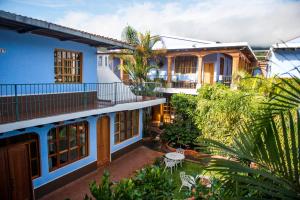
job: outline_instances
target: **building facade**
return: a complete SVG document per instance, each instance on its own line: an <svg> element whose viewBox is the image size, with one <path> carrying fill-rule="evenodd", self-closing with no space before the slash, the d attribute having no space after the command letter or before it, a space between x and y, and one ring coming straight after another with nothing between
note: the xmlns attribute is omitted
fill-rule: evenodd
<svg viewBox="0 0 300 200"><path fill-rule="evenodd" d="M153 124L161 124L161 122L171 122L174 111L169 102L172 94L181 93L196 95L199 88L205 84L212 84L221 83L231 87L235 87L235 77L238 75L239 71L245 71L252 74L257 64L257 59L249 44L245 42L225 43L172 36L161 35L161 41L155 44L153 48L158 50L165 49L165 52L150 63L159 67L150 71L148 75L149 79L153 81L162 83L160 90L167 99L166 103L153 108ZM111 55L108 64L120 79L125 80L129 78L119 67L123 62L118 58L113 58ZM97 56L105 58L108 54L101 53Z"/></svg>
<svg viewBox="0 0 300 200"><path fill-rule="evenodd" d="M165 102L165 99L155 95L151 96L138 93L129 86L123 84L119 78L107 67L97 67L97 48L132 48L128 44L112 39L72 29L43 21L6 12L0 10L0 151L0 199L32 199L40 197L91 171L96 170L98 166L105 165L122 154L126 150L134 147L142 140L143 124L143 108L158 105Z"/></svg>
<svg viewBox="0 0 300 200"><path fill-rule="evenodd" d="M267 55L268 61L267 76L270 77L276 76L283 77L290 77L290 75L300 76L296 69L300 70L299 69L300 65L300 37L295 38L282 43L273 44L270 49Z"/></svg>

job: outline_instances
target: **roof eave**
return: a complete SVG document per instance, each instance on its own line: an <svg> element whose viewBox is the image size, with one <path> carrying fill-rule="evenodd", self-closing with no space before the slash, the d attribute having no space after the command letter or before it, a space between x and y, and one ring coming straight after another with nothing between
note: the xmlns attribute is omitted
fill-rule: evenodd
<svg viewBox="0 0 300 200"><path fill-rule="evenodd" d="M27 17L7 12L0 10L0 18L8 20L12 22L15 22L30 26L37 27L35 28L42 29L57 32L68 35L76 36L83 39L87 39L95 42L95 46L97 46L97 43L101 43L110 45L112 47L118 47L128 49L133 49L135 48L125 43L119 42L102 37L91 34L74 29L62 26L44 21ZM82 43L84 42L79 42Z"/></svg>

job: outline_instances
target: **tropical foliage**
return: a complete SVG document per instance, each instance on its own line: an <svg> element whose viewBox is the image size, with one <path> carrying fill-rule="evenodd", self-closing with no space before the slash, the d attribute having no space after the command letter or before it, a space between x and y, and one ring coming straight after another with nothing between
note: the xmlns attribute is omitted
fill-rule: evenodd
<svg viewBox="0 0 300 200"><path fill-rule="evenodd" d="M270 96L270 100L264 104L263 112L254 117L252 121L246 123L239 128L237 134L233 139L233 143L231 147L215 140L207 139L202 139L202 142L206 143L212 152L222 152L224 156L230 159L211 158L207 170L216 171L224 176L226 182L234 183L237 187L232 187L231 191L237 199L249 197L251 193L251 198L268 199L300 199L300 182L299 184L300 164L299 160L300 151L300 79L296 77L292 77L292 79L281 79L281 84L273 84L274 89Z"/></svg>
<svg viewBox="0 0 300 200"><path fill-rule="evenodd" d="M137 32L134 28L130 26L126 26L122 33L122 39L135 47L135 51L127 50L126 49L121 57L124 61L122 68L131 78L134 82L143 82L148 80L147 75L151 69L157 68L157 65L151 64L150 60L155 58L160 55L165 51L161 50L153 50L154 45L162 39L158 36L151 36L150 32L141 33Z"/></svg>
<svg viewBox="0 0 300 200"><path fill-rule="evenodd" d="M110 176L108 172L104 172L102 179L100 184L96 184L95 181L90 184L90 190L92 197L86 195L85 200L89 200L93 199L100 200L148 200L146 199L153 200L151 199L165 200L172 199L173 195L174 186L171 179L169 178L168 174L163 171L160 167L156 166L149 166L138 171L135 177L127 179L122 179L119 183L113 184L110 180Z"/></svg>
<svg viewBox="0 0 300 200"><path fill-rule="evenodd" d="M251 90L240 90L242 89L233 90L221 84L217 84L215 85L206 85L201 88L198 92L197 105L196 112L194 112L194 119L198 127L202 133L202 137L206 138L210 138L221 142L225 144L232 144L232 137L237 134L237 127L243 122L249 122L251 118L261 112L260 108L262 102L266 100L265 96Z"/></svg>
<svg viewBox="0 0 300 200"><path fill-rule="evenodd" d="M173 143L180 146L189 147L193 146L195 140L199 135L199 129L197 128L193 119L194 119L193 115L196 108L196 97L191 95L181 94L176 94L171 97L171 102L172 106L176 112L174 120L175 121L171 124L167 124L164 128L164 133L162 137L163 140Z"/></svg>

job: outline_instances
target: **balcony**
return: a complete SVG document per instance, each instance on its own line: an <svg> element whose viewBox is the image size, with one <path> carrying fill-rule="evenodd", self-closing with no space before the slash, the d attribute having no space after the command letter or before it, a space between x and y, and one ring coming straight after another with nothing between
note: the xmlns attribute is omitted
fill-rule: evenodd
<svg viewBox="0 0 300 200"><path fill-rule="evenodd" d="M57 84L51 83L29 84L0 84L0 124L51 116L63 114L98 109L125 103L138 102L157 99L163 95L156 89L162 86L158 83L148 83L136 84L132 83L125 86L122 82L115 82L113 83L94 83L72 84Z"/></svg>
<svg viewBox="0 0 300 200"><path fill-rule="evenodd" d="M162 83L162 87L176 88L189 89L196 89L197 83L197 81L196 74L178 74L176 75L172 75L171 78L171 83L169 84L167 84L167 80L168 76L166 75L161 75L149 76L150 79L156 81L154 82L158 82Z"/></svg>

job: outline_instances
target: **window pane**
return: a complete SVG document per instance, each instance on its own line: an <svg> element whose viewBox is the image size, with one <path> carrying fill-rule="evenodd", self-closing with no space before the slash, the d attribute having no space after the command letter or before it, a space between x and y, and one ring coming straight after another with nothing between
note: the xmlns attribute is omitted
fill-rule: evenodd
<svg viewBox="0 0 300 200"><path fill-rule="evenodd" d="M80 123L78 125L79 133L84 133L88 130L86 130L86 126L87 126L85 122Z"/></svg>
<svg viewBox="0 0 300 200"><path fill-rule="evenodd" d="M134 135L138 135L139 133L138 126L139 128L139 111L137 110L138 111L134 111L133 114L133 133Z"/></svg>
<svg viewBox="0 0 300 200"><path fill-rule="evenodd" d="M64 150L68 148L67 132L67 126L62 126L64 127L59 128L59 151L60 151Z"/></svg>
<svg viewBox="0 0 300 200"><path fill-rule="evenodd" d="M56 143L48 143L48 154L50 155L56 153L57 149L56 151Z"/></svg>
<svg viewBox="0 0 300 200"><path fill-rule="evenodd" d="M77 134L76 129L77 131L76 127L76 123L75 125L70 125L69 128L69 132L70 136L69 138L70 148L71 148L77 145Z"/></svg>
<svg viewBox="0 0 300 200"><path fill-rule="evenodd" d="M38 153L37 152L37 146L36 142L31 142L30 145L30 152L31 158L36 158Z"/></svg>
<svg viewBox="0 0 300 200"><path fill-rule="evenodd" d="M51 169L55 167L57 167L57 157L55 156L51 156L53 157L49 157L48 161L49 167L49 169Z"/></svg>
<svg viewBox="0 0 300 200"><path fill-rule="evenodd" d="M114 138L114 142L115 144L119 143L119 134L115 134Z"/></svg>
<svg viewBox="0 0 300 200"><path fill-rule="evenodd" d="M115 123L115 132L119 132L120 131L120 127L119 123Z"/></svg>
<svg viewBox="0 0 300 200"><path fill-rule="evenodd" d="M68 162L68 152L64 152L66 153L61 153L60 156L60 164L64 164L64 163Z"/></svg>
<svg viewBox="0 0 300 200"><path fill-rule="evenodd" d="M78 148L71 150L70 153L70 160L74 160L78 158Z"/></svg>
<svg viewBox="0 0 300 200"><path fill-rule="evenodd" d="M86 148L85 144L84 146L81 146L80 151L79 157L80 155L80 157L85 156L87 155Z"/></svg>
<svg viewBox="0 0 300 200"><path fill-rule="evenodd" d="M31 168L32 176L38 176L39 175L38 170L39 166L38 165L38 160L31 160Z"/></svg>
<svg viewBox="0 0 300 200"><path fill-rule="evenodd" d="M49 133L48 134L48 140L55 140L56 138L56 129L51 129Z"/></svg>
<svg viewBox="0 0 300 200"><path fill-rule="evenodd" d="M80 144L85 144L86 142L86 135L83 133L84 134L80 134Z"/></svg>
<svg viewBox="0 0 300 200"><path fill-rule="evenodd" d="M80 69L82 61L82 55L79 51L78 53L72 51L56 50L55 49L54 55L55 79L56 82L79 82L81 81L80 74ZM78 77L76 75L77 73ZM60 70L58 69L61 68Z"/></svg>
<svg viewBox="0 0 300 200"><path fill-rule="evenodd" d="M126 138L127 140L126 136L126 132L125 131L121 131L120 134L120 141L124 141Z"/></svg>

